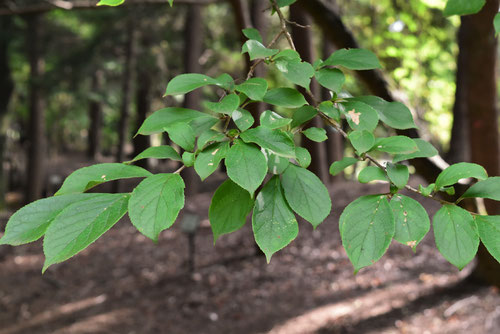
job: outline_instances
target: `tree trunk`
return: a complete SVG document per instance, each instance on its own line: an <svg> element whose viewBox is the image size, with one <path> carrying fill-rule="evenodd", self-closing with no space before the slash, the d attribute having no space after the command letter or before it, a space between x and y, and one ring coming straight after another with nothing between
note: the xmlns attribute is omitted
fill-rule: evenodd
<svg viewBox="0 0 500 334"><path fill-rule="evenodd" d="M326 146L324 142L320 143L315 142L308 139L303 136L303 143L305 148L310 152L312 159L309 169L313 172L325 183L329 180L326 152ZM307 28L303 28L293 25L291 31L297 51L303 60L311 63L315 61L315 55L311 29ZM309 17L298 5L292 5L290 8L290 20L302 25L311 25L311 21ZM320 91L318 83L313 78L310 88L313 95L318 96ZM308 127L323 127L321 119L315 118L309 123ZM302 93L306 93L303 89L299 88Z"/></svg>
<svg viewBox="0 0 500 334"><path fill-rule="evenodd" d="M201 73L201 66L199 60L203 51L204 31L204 27L202 11L203 6L197 5L189 5L185 23L185 40L184 59L185 73ZM186 185L186 194L191 195L196 194L199 190L199 179L193 168L188 168L181 172ZM196 110L200 108L201 90L196 90L189 93L185 96L183 107Z"/></svg>
<svg viewBox="0 0 500 334"><path fill-rule="evenodd" d="M137 109L135 132L137 131L145 120L151 108L150 98L151 94L152 82L150 75L146 70L141 70L138 75L138 81L141 85L137 85L136 100L136 111ZM145 136L140 135L133 138L134 154L132 155L136 156L150 146L150 136ZM147 169L149 168L149 159L144 159L137 162L137 165Z"/></svg>
<svg viewBox="0 0 500 334"><path fill-rule="evenodd" d="M125 47L125 54L124 69L122 83L122 101L120 113L119 128L118 127L119 138L118 149L116 155L116 162L122 162L125 158L125 147L128 139L129 131L129 124L130 110L132 98L132 88L134 76L133 74L135 66L136 50L136 34L135 23L131 16L129 19L127 30L127 39Z"/></svg>
<svg viewBox="0 0 500 334"><path fill-rule="evenodd" d="M329 127L328 140L326 141L327 151L327 160L329 166L334 162L343 159L344 149L344 140L341 134L337 131L331 127ZM331 44L331 43L327 41L327 38L323 37L324 42L323 43L322 54L323 52L323 59L326 59L333 53L334 49ZM321 96L323 101L330 100L331 98L331 92L325 88L321 88ZM335 176L329 175L332 182L340 181L344 176L343 171Z"/></svg>
<svg viewBox="0 0 500 334"><path fill-rule="evenodd" d="M465 51L461 47L457 58L456 81L456 86L455 99L453 109L453 122L450 141L449 149L446 155L447 162L451 164L466 161L470 161L470 155L468 123L465 98L467 93L467 87L468 83L464 79L464 71L467 65ZM463 45L464 34L465 32L463 26L459 29L458 38L458 42L459 46Z"/></svg>
<svg viewBox="0 0 500 334"><path fill-rule="evenodd" d="M45 135L45 119L44 102L42 88L42 78L44 70L44 61L41 54L41 49L42 41L41 30L43 27L41 14L35 14L26 16L27 26L27 42L28 56L30 67L29 101L28 148L26 201L29 202L42 198L45 175L45 158L46 154Z"/></svg>
<svg viewBox="0 0 500 334"><path fill-rule="evenodd" d="M125 159L125 147L129 138L129 129L130 107L132 99L132 87L133 83L136 53L136 36L135 21L133 18L133 14L131 12L127 26L127 38L125 46L125 54L124 69L122 83L122 101L120 113L120 117L118 127L119 140L115 160L122 163ZM113 192L121 192L122 184L120 181L115 181L113 188Z"/></svg>
<svg viewBox="0 0 500 334"><path fill-rule="evenodd" d="M264 41L266 41L268 30L268 17L264 12L269 6L269 2L266 0L253 0L251 3L251 22L253 25L253 27L259 31ZM266 103L262 102L253 103L248 105L248 109L257 121L263 111L264 112L268 107ZM254 76L264 78L267 74L267 66L264 64L260 64L255 68L254 72Z"/></svg>
<svg viewBox="0 0 500 334"><path fill-rule="evenodd" d="M101 150L102 121L102 103L100 99L102 92L103 78L103 74L101 70L98 70L93 74L91 86L91 90L93 95L90 102L89 107L89 116L90 122L88 140L88 146L87 155L89 159L96 160L100 156Z"/></svg>
<svg viewBox="0 0 500 334"><path fill-rule="evenodd" d="M477 14L462 17L462 23L460 29L460 52L464 53L463 72L463 79L467 87L463 90L466 111L468 117L469 139L471 154L471 161L479 164L486 168L490 176L499 175L500 169L500 150L498 122L496 72L497 42L492 22L499 8L499 0L487 0L485 7ZM500 286L500 265L487 251L481 244L478 254L478 262L474 275L487 282ZM500 203L492 201L486 201L486 207L490 215L500 214Z"/></svg>
<svg viewBox="0 0 500 334"><path fill-rule="evenodd" d="M7 190L7 179L4 161L5 161L6 137L4 130L5 126L4 121L6 115L8 111L8 107L12 92L14 87L12 79L8 56L8 47L12 38L11 25L12 27L12 18L9 16L0 17L0 162L0 211L5 207L5 194Z"/></svg>

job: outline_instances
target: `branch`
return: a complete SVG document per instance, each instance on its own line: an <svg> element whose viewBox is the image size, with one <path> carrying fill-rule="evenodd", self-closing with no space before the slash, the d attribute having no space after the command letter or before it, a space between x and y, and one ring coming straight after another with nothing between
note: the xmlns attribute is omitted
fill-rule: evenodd
<svg viewBox="0 0 500 334"><path fill-rule="evenodd" d="M39 1L38 3L30 5L16 5L14 0L8 3L0 5L0 16L7 15L19 15L41 13L57 9L71 10L82 9L101 9L106 7L96 6L98 0L52 0L48 1ZM167 0L126 0L122 6L139 5L167 5ZM221 2L224 0L175 0L174 3L181 4L204 5Z"/></svg>
<svg viewBox="0 0 500 334"><path fill-rule="evenodd" d="M351 31L345 26L340 16L332 7L327 5L319 0L300 0L296 3L309 13L324 32L326 37L338 48L359 48L359 45ZM363 71L356 71L356 74L361 81L365 83L368 88L373 94L391 102L396 100L388 88L388 84L379 70L365 70ZM433 182L442 170L448 166L442 157L436 157L432 159L415 159L413 163L418 173L426 179L429 183ZM418 131L414 129L397 130L397 133L412 138L420 138Z"/></svg>

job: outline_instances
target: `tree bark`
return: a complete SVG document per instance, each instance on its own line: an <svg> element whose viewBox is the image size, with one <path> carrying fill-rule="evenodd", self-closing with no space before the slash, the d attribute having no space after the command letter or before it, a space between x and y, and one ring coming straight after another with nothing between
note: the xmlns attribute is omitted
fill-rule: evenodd
<svg viewBox="0 0 500 334"><path fill-rule="evenodd" d="M188 8L185 24L185 33L184 66L185 73L201 73L201 65L199 61L204 47L203 43L204 39L204 27L202 11L202 6L196 5L190 5ZM198 193L200 187L199 184L199 179L193 168L188 168L181 172L186 185L186 195L192 195ZM186 95L183 105L184 108L195 109L199 109L201 98L201 90L196 90Z"/></svg>
<svg viewBox="0 0 500 334"><path fill-rule="evenodd" d="M9 102L13 91L14 85L12 80L8 54L8 48L12 38L11 30L12 22L12 17L0 17L0 161L3 163L0 163L0 210L4 208L5 204L5 194L7 190L7 178L4 161L5 161L6 145L6 136L4 132L5 124L4 124L6 113L7 115Z"/></svg>
<svg viewBox="0 0 500 334"><path fill-rule="evenodd" d="M135 130L137 131L145 120L151 108L150 98L151 94L152 82L150 74L144 69L139 71L138 76L138 81L141 85L137 85L136 100L136 121ZM139 154L150 146L150 136L136 136L133 140L134 152L134 156ZM149 159L145 159L137 161L136 165L148 169L149 167Z"/></svg>
<svg viewBox="0 0 500 334"><path fill-rule="evenodd" d="M305 148L310 152L312 159L309 169L313 172L325 183L329 181L326 151L326 146L324 142L318 143L310 140L303 136L303 143ZM303 28L293 25L291 31L297 51L303 60L311 63L315 61L315 53L312 32L309 28ZM290 20L304 26L312 24L310 17L297 5L292 5L290 8ZM320 91L318 83L313 78L310 88L313 95L318 96ZM314 118L308 125L308 127L323 127L322 122L319 118ZM303 89L299 88L304 93L305 93Z"/></svg>
<svg viewBox="0 0 500 334"><path fill-rule="evenodd" d="M35 14L26 16L27 26L26 37L30 70L29 95L28 153L27 166L27 176L26 201L31 202L42 197L45 178L45 158L46 154L45 121L44 99L42 89L42 78L44 70L44 62L41 49L42 41L42 35L41 31L43 27L41 14Z"/></svg>
<svg viewBox="0 0 500 334"><path fill-rule="evenodd" d="M334 129L330 127L328 130L328 140L326 141L327 151L327 160L329 166L334 162L342 159L344 154L344 140L342 136L339 132ZM334 49L330 42L328 42L327 38L323 37L323 49L322 47L323 58L326 59L334 52ZM330 100L331 98L331 92L325 88L321 88L321 96L323 101ZM331 182L336 182L341 180L344 174L342 172L334 176L329 174Z"/></svg>
<svg viewBox="0 0 500 334"><path fill-rule="evenodd" d="M468 84L464 77L464 72L467 65L466 49L459 48L459 53L457 58L456 81L456 86L455 99L453 109L453 122L450 141L449 149L446 155L447 162L451 164L466 161L470 161L470 153L468 121L467 117L465 96L466 97ZM461 26L457 35L459 47L463 45L466 32L463 26Z"/></svg>
<svg viewBox="0 0 500 334"><path fill-rule="evenodd" d="M129 16L127 26L127 39L124 47L125 53L123 78L122 81L122 98L118 131L119 139L118 146L115 158L116 162L123 162L126 158L125 153L125 149L129 139L129 123L131 103L132 101L134 73L136 57L136 45L137 33L135 27L134 13L129 13ZM122 184L119 180L114 182L113 192L117 193L122 191Z"/></svg>
<svg viewBox="0 0 500 334"><path fill-rule="evenodd" d="M499 8L499 0L487 0L486 5L478 14L461 17L462 22L460 29L460 52L464 53L463 70L463 78L466 88L462 91L465 96L464 103L468 119L469 140L471 155L471 161L479 164L486 168L490 176L500 175L500 149L498 123L496 72L497 42L492 22ZM487 282L500 286L500 265L486 250L481 244L478 254L478 262L474 275ZM500 214L500 203L492 201L486 201L486 207L489 214Z"/></svg>
<svg viewBox="0 0 500 334"><path fill-rule="evenodd" d="M127 38L125 46L125 54L124 69L122 83L122 101L120 113L119 127L118 128L119 138L118 149L116 155L116 162L122 162L125 158L125 148L128 138L129 130L130 107L132 99L132 88L134 76L136 49L136 32L134 19L132 18L133 14L130 14L131 16L128 23L127 30Z"/></svg>
<svg viewBox="0 0 500 334"><path fill-rule="evenodd" d="M89 107L89 116L90 122L88 140L88 146L87 155L89 159L96 160L100 156L101 150L102 121L102 103L100 99L100 95L102 94L103 76L103 72L100 70L96 70L93 74L92 78L91 89L93 95L90 102Z"/></svg>

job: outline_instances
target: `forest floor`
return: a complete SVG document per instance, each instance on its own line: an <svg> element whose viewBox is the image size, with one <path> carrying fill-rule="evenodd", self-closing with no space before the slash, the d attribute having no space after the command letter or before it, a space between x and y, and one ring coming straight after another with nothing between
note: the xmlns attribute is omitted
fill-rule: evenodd
<svg viewBox="0 0 500 334"><path fill-rule="evenodd" d="M57 334L114 333L120 334L247 333L300 334L357 333L465 333L469 334L500 333L500 294L497 289L472 283L467 277L473 264L460 272L445 261L435 248L432 232L418 245L416 255L407 247L394 242L382 260L355 275L342 247L338 231L338 218L343 208L351 201L361 195L381 191L380 185L362 185L345 182L334 185L331 190L334 205L332 215L315 232L307 222L300 221L300 236L285 249L276 254L268 265L263 256L256 256L250 224L234 234L220 238L215 246L207 219L210 193L206 192L188 199L187 208L201 217L202 223L196 235L195 271L191 273L187 270L188 241L178 222L172 229L163 232L157 245L142 236L125 218L87 250L67 262L51 267L45 274L41 274L43 259L41 242L14 248L0 247L0 308L0 334L37 333ZM425 200L423 204L431 215L438 209L435 202ZM212 187L221 182L221 175L211 176Z"/></svg>

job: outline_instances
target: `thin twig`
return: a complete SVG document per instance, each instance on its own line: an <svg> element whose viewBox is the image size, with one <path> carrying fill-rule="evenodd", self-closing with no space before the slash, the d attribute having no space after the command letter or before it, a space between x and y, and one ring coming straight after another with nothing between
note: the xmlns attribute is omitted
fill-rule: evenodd
<svg viewBox="0 0 500 334"><path fill-rule="evenodd" d="M184 165L182 166L173 173L175 174L179 174L187 167Z"/></svg>
<svg viewBox="0 0 500 334"><path fill-rule="evenodd" d="M296 51L296 49L292 38L290 34L287 29L287 21L278 5L277 6L276 0L272 0L272 2L273 6L277 13L279 17L281 25L281 28L286 37L287 40L291 48L295 51Z"/></svg>

